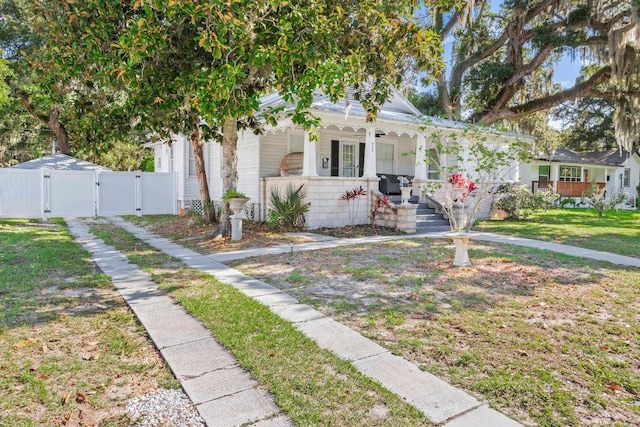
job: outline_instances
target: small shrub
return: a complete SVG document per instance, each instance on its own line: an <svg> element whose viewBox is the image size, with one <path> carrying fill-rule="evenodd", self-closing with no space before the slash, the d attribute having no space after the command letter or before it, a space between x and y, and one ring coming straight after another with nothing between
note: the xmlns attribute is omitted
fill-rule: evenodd
<svg viewBox="0 0 640 427"><path fill-rule="evenodd" d="M576 200L573 198L569 197L567 198L561 199L559 203L561 208L563 208L570 207L575 208L577 204Z"/></svg>
<svg viewBox="0 0 640 427"><path fill-rule="evenodd" d="M628 196L623 191L619 191L611 197L606 197L606 190L593 183L585 192L584 201L588 204L596 209L598 213L598 217L602 217L604 211L614 208L617 205L625 201Z"/></svg>
<svg viewBox="0 0 640 427"><path fill-rule="evenodd" d="M508 218L515 219L523 219L529 216L536 210L549 210L558 196L551 191L540 191L534 194L524 185L513 183L499 185L495 192L500 195L500 199L495 203L496 207L502 210L506 213Z"/></svg>
<svg viewBox="0 0 640 427"><path fill-rule="evenodd" d="M309 211L311 203L303 201L306 196L302 191L303 185L296 188L290 183L286 188L283 196L279 188L275 187L271 189L270 196L270 208L267 214L267 223L272 227L283 227L287 229L300 228L304 226L304 214Z"/></svg>
<svg viewBox="0 0 640 427"><path fill-rule="evenodd" d="M376 226L375 225L376 218L379 212L386 208L390 206L390 202L385 193L380 196L374 195L374 198L372 206L371 213L370 217L372 226Z"/></svg>
<svg viewBox="0 0 640 427"><path fill-rule="evenodd" d="M366 196L367 194L366 190L361 186L360 187L356 187L352 190L348 190L340 196L340 200L346 200L348 204L349 213L350 221L350 225L355 225L355 221L357 217L358 206L357 199L361 196Z"/></svg>

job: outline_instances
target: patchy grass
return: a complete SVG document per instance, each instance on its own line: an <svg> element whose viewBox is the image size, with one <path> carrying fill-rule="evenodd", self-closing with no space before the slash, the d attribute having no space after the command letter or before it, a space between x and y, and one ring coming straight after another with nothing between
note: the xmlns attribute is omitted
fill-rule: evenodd
<svg viewBox="0 0 640 427"><path fill-rule="evenodd" d="M543 240L635 257L640 257L640 211L627 210L613 211L608 211L600 219L594 209L554 209L546 212L537 212L529 219L525 221L501 220L491 220L481 221L476 224L475 229L488 232L502 233L527 238Z"/></svg>
<svg viewBox="0 0 640 427"><path fill-rule="evenodd" d="M450 268L454 251L452 243L446 240L408 239L375 244L275 256L271 255L235 262L234 266L251 275L262 279L310 304L426 370L466 390L527 425L556 426L610 425L640 426L640 270L519 247L473 242L470 253L473 267ZM294 285L285 279L293 272L308 279Z"/></svg>
<svg viewBox="0 0 640 427"><path fill-rule="evenodd" d="M131 426L136 421L120 415L128 399L158 388L173 388L179 386L135 319L113 287L108 277L100 273L89 259L89 254L74 243L62 221L41 222L33 220L1 220L0 225L0 342L0 426L102 425Z"/></svg>
<svg viewBox="0 0 640 427"><path fill-rule="evenodd" d="M173 215L124 216L123 218L139 226L144 227L159 235L170 239L186 247L203 254L219 253L295 243L306 243L307 239L296 236L288 235L281 230L269 228L266 224L247 220L243 221L243 236L242 240L234 242L229 237L225 238L219 237L219 231L217 227L204 222L202 216L195 214L182 217Z"/></svg>
<svg viewBox="0 0 640 427"><path fill-rule="evenodd" d="M186 268L176 268L176 261L164 258L159 252L137 240L131 235L110 225L94 225L91 230L111 245L124 252L138 265L151 273L156 281L208 327L226 348L236 356L240 365L249 370L253 377L273 393L278 404L298 425L367 426L412 426L431 425L418 410L404 402L398 397L362 375L349 363L324 350L266 307L236 290L199 271ZM282 280L293 286L307 285L306 275L291 269Z"/></svg>

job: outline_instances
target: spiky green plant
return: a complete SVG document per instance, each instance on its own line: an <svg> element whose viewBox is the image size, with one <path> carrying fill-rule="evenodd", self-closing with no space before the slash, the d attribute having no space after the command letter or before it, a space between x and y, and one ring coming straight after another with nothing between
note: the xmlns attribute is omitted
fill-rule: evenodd
<svg viewBox="0 0 640 427"><path fill-rule="evenodd" d="M278 187L273 187L270 192L270 207L267 214L268 224L273 227L282 227L290 229L295 228L300 228L304 226L304 214L309 211L311 204L304 201L306 195L302 192L303 184L296 188L293 184L288 184L283 194Z"/></svg>

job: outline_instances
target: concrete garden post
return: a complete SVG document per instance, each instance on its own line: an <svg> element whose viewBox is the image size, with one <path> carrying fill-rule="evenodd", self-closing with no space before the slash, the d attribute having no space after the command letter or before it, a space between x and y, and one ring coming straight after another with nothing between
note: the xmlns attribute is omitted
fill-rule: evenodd
<svg viewBox="0 0 640 427"><path fill-rule="evenodd" d="M230 198L229 201L229 206L232 213L231 217L231 224L232 228L231 233L231 241L238 241L242 239L242 221L244 217L244 208L249 199L243 198Z"/></svg>

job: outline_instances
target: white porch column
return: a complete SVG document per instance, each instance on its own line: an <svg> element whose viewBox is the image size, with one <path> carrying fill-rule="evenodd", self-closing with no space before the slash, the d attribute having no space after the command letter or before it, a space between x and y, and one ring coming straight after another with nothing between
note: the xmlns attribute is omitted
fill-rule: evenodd
<svg viewBox="0 0 640 427"><path fill-rule="evenodd" d="M364 161L363 178L376 178L376 144L375 127L367 127L366 131L365 150Z"/></svg>
<svg viewBox="0 0 640 427"><path fill-rule="evenodd" d="M416 157L415 174L414 179L423 180L427 180L427 174L426 151L426 140L425 136L421 133L417 134L416 153Z"/></svg>
<svg viewBox="0 0 640 427"><path fill-rule="evenodd" d="M317 168L316 155L316 144L311 141L310 138L309 132L305 131L304 134L304 146L303 163L303 167L302 176L308 176L313 177L318 176Z"/></svg>

